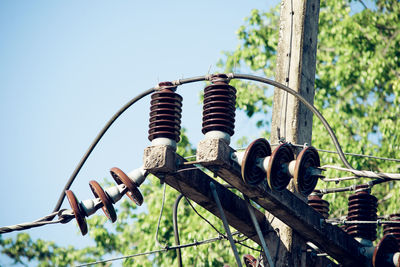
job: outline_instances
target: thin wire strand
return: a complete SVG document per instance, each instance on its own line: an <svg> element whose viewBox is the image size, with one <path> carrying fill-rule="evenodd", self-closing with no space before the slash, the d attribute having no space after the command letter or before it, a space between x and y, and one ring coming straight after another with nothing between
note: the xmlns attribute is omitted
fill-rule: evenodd
<svg viewBox="0 0 400 267"><path fill-rule="evenodd" d="M362 154L354 153L348 153L344 152L345 155L353 156L364 157L374 159L389 161L400 162L400 159L384 157L374 156ZM339 153L336 151L327 150L323 149L316 149L320 152L330 153L337 154ZM293 146L300 147L304 147L304 145L296 144L292 144ZM276 146L280 144L278 144L271 144L271 146Z"/></svg>
<svg viewBox="0 0 400 267"><path fill-rule="evenodd" d="M372 178L376 179L391 180L400 180L400 173L377 173L372 171L362 170L357 170L330 165L325 165L320 168L325 168L334 169L336 170L350 172L359 177Z"/></svg>
<svg viewBox="0 0 400 267"><path fill-rule="evenodd" d="M350 176L346 177L332 178L327 178L321 179L322 181L327 182L333 182L337 183L341 181L345 181L350 180L359 179L359 177L357 176Z"/></svg>
<svg viewBox="0 0 400 267"><path fill-rule="evenodd" d="M160 247L165 248L169 246L167 245L163 245L159 242L158 237L158 236L160 225L161 220L164 208L165 201L166 189L166 183L164 183L163 195L162 200L162 205L161 207L159 216L158 221L155 237L156 244Z"/></svg>
<svg viewBox="0 0 400 267"><path fill-rule="evenodd" d="M86 266L103 263L130 258L141 256L144 256L159 253L164 253L173 250L185 248L202 245L211 243L219 241L226 240L227 239L223 236L218 236L218 237L207 239L200 241L194 241L194 242L181 245L168 247L157 250L149 251L130 255L126 256L116 257L105 260L98 261L77 265L77 267L81 267ZM237 234L239 233L233 233L233 235Z"/></svg>
<svg viewBox="0 0 400 267"><path fill-rule="evenodd" d="M186 201L192 209L197 215L214 229L217 233L225 238L227 238L225 234L224 234L220 231L208 220L198 212L189 199L183 192L183 191L177 178L175 177L177 185L178 185L179 191L182 194ZM239 240L235 240L235 242L243 246L255 251L261 252L261 250L254 248L243 243Z"/></svg>
<svg viewBox="0 0 400 267"><path fill-rule="evenodd" d="M344 155L354 156L359 157L363 157L368 158L381 160L388 161L400 162L400 159L394 158L383 157L367 155L363 154L354 153L344 152ZM336 151L327 150L318 148L316 148L318 152L323 152L327 153L338 154L338 152ZM303 145L290 143L292 146L304 148L304 143ZM244 150L248 147L238 147L240 148L235 148L235 150ZM281 144L272 144L269 146L278 146Z"/></svg>

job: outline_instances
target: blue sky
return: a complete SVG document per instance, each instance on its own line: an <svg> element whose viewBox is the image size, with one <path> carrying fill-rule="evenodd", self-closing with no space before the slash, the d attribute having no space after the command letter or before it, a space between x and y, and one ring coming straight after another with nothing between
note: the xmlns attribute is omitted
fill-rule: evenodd
<svg viewBox="0 0 400 267"><path fill-rule="evenodd" d="M51 212L67 179L97 133L114 113L131 98L161 81L201 75L219 70L214 66L225 50L232 50L239 44L235 32L253 8L266 9L279 2L257 0L239 1L8 1L0 1L0 166L1 170L0 205L0 225L4 226L34 220ZM123 115L112 127L99 144L71 188L81 200L93 197L88 185L90 179L102 181L105 177L109 178L108 170L115 166L127 171L141 166L143 149L150 144L147 139L149 98L146 98ZM184 97L182 125L186 127L191 142L196 145L201 139L201 107L198 96L205 84L198 83L180 87L178 92ZM47 226L27 231L32 237L52 240L61 245L71 244L82 247L90 243L89 237L79 237L77 225L73 222L66 225ZM236 126L238 135L257 135L251 122L240 114ZM0 265L10 264L4 256L0 256ZM65 202L63 208L70 208Z"/></svg>

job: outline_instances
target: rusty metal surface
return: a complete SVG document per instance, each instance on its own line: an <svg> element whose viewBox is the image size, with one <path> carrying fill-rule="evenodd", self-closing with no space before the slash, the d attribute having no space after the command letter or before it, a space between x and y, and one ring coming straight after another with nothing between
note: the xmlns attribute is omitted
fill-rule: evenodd
<svg viewBox="0 0 400 267"><path fill-rule="evenodd" d="M163 82L158 84L161 88L166 87L160 91L156 92L151 95L151 101L149 125L148 138L151 141L156 138L168 138L173 140L179 143L180 137L180 129L182 106L182 97L178 94L173 91L174 87L175 88L171 82Z"/></svg>
<svg viewBox="0 0 400 267"><path fill-rule="evenodd" d="M390 235L385 235L380 241L376 247L373 254L372 261L373 267L400 267L400 262L396 262L398 263L396 264L393 263L393 254L397 252L399 252L399 247L397 243L396 238Z"/></svg>
<svg viewBox="0 0 400 267"><path fill-rule="evenodd" d="M82 234L82 235L86 235L88 231L87 222L86 224L85 214L83 210L81 208L77 198L76 197L74 193L70 190L66 190L65 192L70 205L72 210L73 210L77 223Z"/></svg>
<svg viewBox="0 0 400 267"><path fill-rule="evenodd" d="M329 202L325 200L322 199L320 195L316 194L312 194L308 196L308 205L318 212L326 219L329 217Z"/></svg>
<svg viewBox="0 0 400 267"><path fill-rule="evenodd" d="M115 222L117 218L117 215L113 206L113 204L111 198L105 193L103 189L97 181L91 180L89 183L90 188L96 198L99 198L103 204L102 209L107 218L111 220L111 222Z"/></svg>
<svg viewBox="0 0 400 267"><path fill-rule="evenodd" d="M241 172L244 182L250 185L255 185L259 184L266 179L267 174L260 168L256 165L257 161L271 155L271 148L267 140L263 138L259 138L254 141L249 145L245 151L241 168Z"/></svg>
<svg viewBox="0 0 400 267"><path fill-rule="evenodd" d="M289 144L285 143L278 146L271 154L267 172L267 176L268 184L270 188L277 191L281 191L285 189L288 185L291 179L290 173L283 170L283 165L288 164L294 159L294 155Z"/></svg>
<svg viewBox="0 0 400 267"><path fill-rule="evenodd" d="M352 221L372 221L377 220L377 198L371 195L369 189L358 189L361 190L349 196L347 220ZM356 237L367 239L372 241L376 239L377 229L377 224L352 224L347 226L346 227L346 232L350 235Z"/></svg>
<svg viewBox="0 0 400 267"><path fill-rule="evenodd" d="M139 206L142 205L143 201L143 197L137 186L123 171L118 168L115 167L110 170L110 172L113 178L117 184L123 184L128 188L128 192L126 194L131 200L135 202L135 204Z"/></svg>
<svg viewBox="0 0 400 267"><path fill-rule="evenodd" d="M205 134L210 131L216 130L228 133L231 137L234 133L235 112L236 108L235 106L236 102L236 89L230 85L226 75L224 74L219 74L213 76L211 80L212 84L208 86L204 89L203 114L202 133Z"/></svg>
<svg viewBox="0 0 400 267"><path fill-rule="evenodd" d="M322 176L315 173L316 168L320 167L320 160L319 155L317 151L314 147L310 146L305 148L301 151L297 157L295 167L293 178L296 191L304 196L308 196L315 188L319 179Z"/></svg>

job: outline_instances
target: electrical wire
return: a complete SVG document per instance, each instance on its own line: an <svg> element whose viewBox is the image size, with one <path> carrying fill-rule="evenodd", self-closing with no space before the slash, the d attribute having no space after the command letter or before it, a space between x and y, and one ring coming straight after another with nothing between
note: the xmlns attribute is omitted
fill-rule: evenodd
<svg viewBox="0 0 400 267"><path fill-rule="evenodd" d="M345 155L361 157L369 158L374 159L389 161L400 162L400 159L384 157L374 156L362 154L354 153L348 153L344 152ZM317 149L317 151L321 152L337 154L339 153L336 151L327 150L323 149ZM297 147L304 147L304 145L296 144L290 144ZM270 146L276 146L280 144L278 144L273 144Z"/></svg>
<svg viewBox="0 0 400 267"><path fill-rule="evenodd" d="M9 232L26 230L32 228L39 227L44 225L61 223L63 224L67 223L74 218L74 215L72 210L59 210L61 211L54 212L46 216L32 222L21 223L19 224L9 226L1 227L0 230L0 234L9 233ZM53 218L58 215L59 216L58 220L53 221Z"/></svg>
<svg viewBox="0 0 400 267"><path fill-rule="evenodd" d="M223 240L227 240L226 239L225 237L220 235L220 236L213 238L207 239L200 241L194 241L194 242L176 246L172 246L164 248L157 250L150 251L124 256L112 258L105 260L98 261L76 265L78 267L88 266L96 264L104 263L112 261L120 260L130 258L141 256L144 256L159 253L164 253L173 250L185 248L202 245L211 243ZM239 234L238 231L237 233L233 233L233 235L235 235Z"/></svg>
<svg viewBox="0 0 400 267"><path fill-rule="evenodd" d="M164 183L163 196L162 201L162 205L161 207L159 216L156 230L155 239L156 243L159 247L163 247L164 248L168 247L167 245L163 245L159 242L158 237L158 236L160 225L161 220L164 208L165 201L166 187L166 183Z"/></svg>
<svg viewBox="0 0 400 267"><path fill-rule="evenodd" d="M210 226L220 235L226 238L228 238L220 231L208 220L198 212L189 199L184 193L183 195L183 191L180 185L179 180L175 177L177 185L179 189L179 192L181 192L186 201L194 212L204 221ZM245 247L255 251L261 252L262 250L257 249L242 243L244 241L240 240L235 240L235 242ZM223 185L227 188L231 188L231 185L225 184L227 185ZM180 171L184 171L186 169L184 169Z"/></svg>
<svg viewBox="0 0 400 267"><path fill-rule="evenodd" d="M176 199L175 203L174 201L173 212L173 225L174 233L175 243L177 246L180 245L179 234L177 218L177 212L180 201L183 197L183 196L182 192ZM178 267L182 267L182 257L180 248L177 249Z"/></svg>
<svg viewBox="0 0 400 267"><path fill-rule="evenodd" d="M92 142L88 149L83 156L76 167L65 185L55 206L53 211L55 212L59 210L65 198L65 191L68 190L76 178L81 169L92 152L96 146L103 136L114 122L116 121L119 116L123 113L130 107L138 101L148 95L156 91L155 86L145 91L133 98L118 110L109 120L106 124L100 131Z"/></svg>
<svg viewBox="0 0 400 267"><path fill-rule="evenodd" d="M347 220L346 219L342 220L327 219L326 222L334 225L345 224L345 225L347 224L351 225L352 224L375 224L379 225L383 224L396 225L400 225L400 221L377 220L371 221Z"/></svg>
<svg viewBox="0 0 400 267"><path fill-rule="evenodd" d="M155 91L161 88L157 86L143 92L131 100L117 111L101 130L95 138L84 155L83 156L67 182L55 206L54 211L58 211L60 208L65 198L65 190L68 190L74 181L80 170L83 166L89 156L110 126L114 123L117 118L131 106L139 100ZM272 85L293 95L299 99L304 104L319 118L330 135L338 153L340 158L346 167L353 169L346 159L338 141L331 127L319 111L309 102L294 90L280 83L266 78L251 75L230 73L226 76L231 79L242 79L251 80ZM190 78L180 79L171 82L176 86L196 82L208 80L211 80L212 75L207 75L203 76L198 76Z"/></svg>
<svg viewBox="0 0 400 267"><path fill-rule="evenodd" d="M325 128L328 132L332 140L340 158L343 163L346 167L350 169L354 169L347 160L343 152L339 142L337 138L330 125L319 111L310 103L302 96L294 90L282 84L272 80L265 78L251 75L243 74L235 74L227 74L233 79L237 78L242 79L252 80L271 85L286 91L294 96L300 100L309 110L313 112L322 123Z"/></svg>
<svg viewBox="0 0 400 267"><path fill-rule="evenodd" d="M320 168L325 168L334 169L336 170L350 172L359 177L374 178L382 179L387 180L400 180L400 173L377 173L372 171L362 170L358 170L336 166L330 165L325 165Z"/></svg>

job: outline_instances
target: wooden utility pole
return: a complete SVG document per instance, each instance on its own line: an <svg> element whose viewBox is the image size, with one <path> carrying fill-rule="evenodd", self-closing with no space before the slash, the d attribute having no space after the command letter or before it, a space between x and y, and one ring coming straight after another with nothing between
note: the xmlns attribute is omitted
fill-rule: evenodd
<svg viewBox="0 0 400 267"><path fill-rule="evenodd" d="M310 102L313 104L316 63L318 24L320 4L320 0L282 0L281 5L280 27L278 49L276 73L275 80L288 86L298 92ZM301 103L293 96L275 87L274 96L274 104L272 116L271 139L271 143L276 143L282 138L290 142L300 144L306 143L311 144L312 130L312 113ZM273 227L279 229L281 239L286 248L281 250L278 257L276 266L306 266L306 249L305 242L293 230L284 223L271 215L267 214ZM289 190L292 191L293 186L289 184Z"/></svg>

